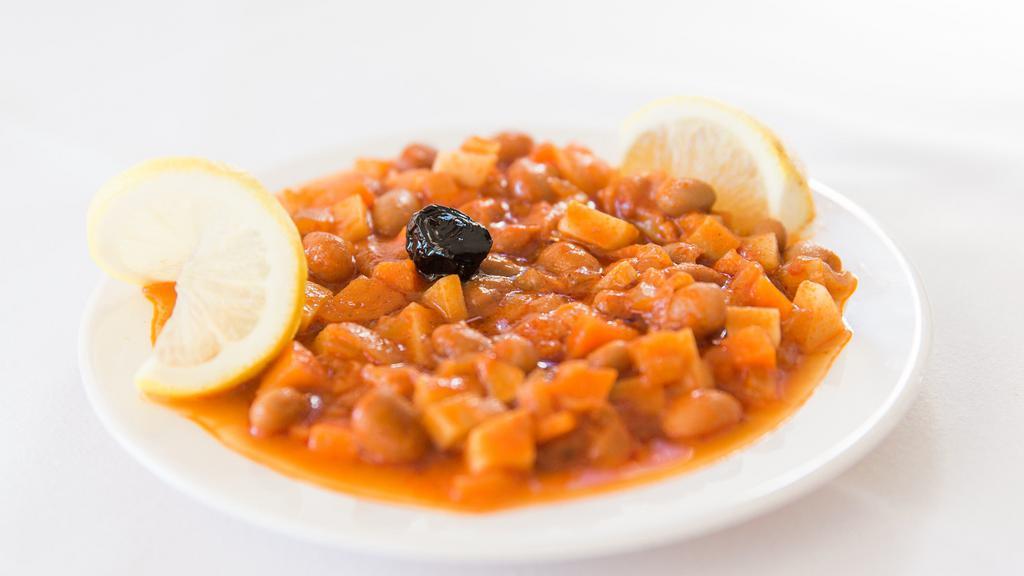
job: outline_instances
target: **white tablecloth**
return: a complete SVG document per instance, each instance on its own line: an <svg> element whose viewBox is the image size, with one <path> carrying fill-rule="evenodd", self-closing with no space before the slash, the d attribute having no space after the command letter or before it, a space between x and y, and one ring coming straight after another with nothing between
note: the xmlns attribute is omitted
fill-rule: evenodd
<svg viewBox="0 0 1024 576"><path fill-rule="evenodd" d="M412 132L425 127L542 124L610 126L650 99L678 92L720 96L752 111L778 129L802 156L814 176L855 199L879 219L921 272L934 312L934 346L922 393L906 418L878 449L832 483L783 509L738 527L675 546L599 560L493 571L528 574L855 574L1024 573L1024 442L1024 233L1020 225L1024 211L1024 46L1020 11L1011 3L885 2L827 3L705 2L605 5L523 1L507 3L278 3L17 3L0 9L0 310L0 574L469 574L475 570L392 562L291 540L215 513L166 486L129 457L101 427L82 394L75 354L78 317L98 274L86 255L83 214L92 193L110 175L144 157L187 153L222 159L254 170L376 132Z"/></svg>

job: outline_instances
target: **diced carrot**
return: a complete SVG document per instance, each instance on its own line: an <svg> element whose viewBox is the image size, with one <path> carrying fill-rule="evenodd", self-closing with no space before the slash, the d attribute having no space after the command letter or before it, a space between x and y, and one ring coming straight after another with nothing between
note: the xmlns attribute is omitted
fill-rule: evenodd
<svg viewBox="0 0 1024 576"><path fill-rule="evenodd" d="M153 304L153 312L150 329L151 335L151 343L155 343L166 322L172 314L176 303L176 284L173 282L161 282L147 285L143 287L143 295Z"/></svg>
<svg viewBox="0 0 1024 576"><path fill-rule="evenodd" d="M300 333L306 331L312 324L319 310L325 301L333 296L333 293L325 287L307 280L305 290L305 297L299 331Z"/></svg>
<svg viewBox="0 0 1024 576"><path fill-rule="evenodd" d="M736 365L741 367L774 369L776 365L776 348L772 341L771 337L765 329L759 326L747 326L727 335L722 344L731 356Z"/></svg>
<svg viewBox="0 0 1024 576"><path fill-rule="evenodd" d="M420 292L427 288L426 282L419 274L412 260L407 260L379 262L373 269L371 277L380 280L394 289L407 294Z"/></svg>
<svg viewBox="0 0 1024 576"><path fill-rule="evenodd" d="M615 250L633 244L639 238L639 231L633 224L610 215L599 211L577 201L571 201L567 207L566 213L559 222L558 229L561 233L569 237L605 250Z"/></svg>
<svg viewBox="0 0 1024 576"><path fill-rule="evenodd" d="M661 331L651 332L630 342L629 352L635 366L645 381L654 386L661 386L682 381L694 370L700 359L695 338L691 329L687 328L679 331Z"/></svg>
<svg viewBox="0 0 1024 576"><path fill-rule="evenodd" d="M473 393L460 393L433 403L423 408L423 424L436 447L443 450L449 449L462 442L471 429L484 420L505 410L504 405L493 399L484 399Z"/></svg>
<svg viewBox="0 0 1024 576"><path fill-rule="evenodd" d="M330 299L325 301L318 313L319 317L328 322L364 322L377 319L405 305L405 299L403 295L379 280L362 276L353 280Z"/></svg>
<svg viewBox="0 0 1024 576"><path fill-rule="evenodd" d="M592 315L580 315L573 324L566 342L566 350L569 358L581 358L605 344L615 340L631 340L639 334L636 330L616 321L608 321Z"/></svg>
<svg viewBox="0 0 1024 576"><path fill-rule="evenodd" d="M783 320L787 318L792 310L794 304L767 278L759 265L752 263L753 265L744 267L734 278L729 286L730 294L730 303L734 305L766 307L772 307L778 309Z"/></svg>
<svg viewBox="0 0 1024 576"><path fill-rule="evenodd" d="M327 386L328 382L327 374L313 353L298 342L292 341L278 356L263 374L260 379L260 389L289 388L306 391L316 391Z"/></svg>
<svg viewBox="0 0 1024 576"><path fill-rule="evenodd" d="M481 355L476 362L476 374L481 383L486 387L489 394L501 402L508 403L515 399L518 388L525 381L525 374L523 370L514 365Z"/></svg>
<svg viewBox="0 0 1024 576"><path fill-rule="evenodd" d="M573 430L577 425L577 418L573 412L567 410L563 410L542 417L537 420L535 427L535 435L538 443L542 443L564 435Z"/></svg>
<svg viewBox="0 0 1024 576"><path fill-rule="evenodd" d="M357 242L368 237L372 232L369 222L368 206L360 195L353 195L339 201L332 206L335 223L335 233L350 242Z"/></svg>
<svg viewBox="0 0 1024 576"><path fill-rule="evenodd" d="M495 470L529 470L533 465L536 455L533 433L533 425L529 413L523 410L514 410L490 418L479 424L469 432L465 453L466 463L471 472L480 473Z"/></svg>
<svg viewBox="0 0 1024 576"><path fill-rule="evenodd" d="M358 457L358 449L353 431L346 425L339 423L325 421L316 423L309 427L308 433L307 446L311 451L327 456L338 461L355 461Z"/></svg>
<svg viewBox="0 0 1024 576"><path fill-rule="evenodd" d="M560 364L551 380L547 385L550 396L560 408L572 410L585 410L599 407L606 403L610 391L617 377L617 371L611 368L596 368L589 365L585 360L570 360Z"/></svg>
<svg viewBox="0 0 1024 576"><path fill-rule="evenodd" d="M468 314L463 293L461 281L458 275L448 275L435 282L423 295L420 302L439 311L448 322L456 322L467 319Z"/></svg>
<svg viewBox="0 0 1024 576"><path fill-rule="evenodd" d="M705 216L702 223L687 237L686 241L700 248L703 255L712 260L718 260L731 250L737 249L740 245L740 241L727 227L714 217L710 216Z"/></svg>
<svg viewBox="0 0 1024 576"><path fill-rule="evenodd" d="M553 401L549 387L551 375L550 371L536 369L529 373L523 383L516 392L516 403L519 408L526 409L536 415L545 415L553 411Z"/></svg>

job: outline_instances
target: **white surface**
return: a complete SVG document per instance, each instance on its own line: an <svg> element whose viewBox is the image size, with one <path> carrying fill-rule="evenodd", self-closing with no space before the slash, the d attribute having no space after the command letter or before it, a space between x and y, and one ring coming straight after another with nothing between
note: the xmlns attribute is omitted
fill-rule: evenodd
<svg viewBox="0 0 1024 576"><path fill-rule="evenodd" d="M461 514L361 500L296 482L231 452L198 426L140 396L131 384L138 366L151 354L149 327L150 306L136 286L110 281L102 282L87 307L79 339L80 368L91 404L109 431L136 458L165 481L213 507L293 537L396 558L485 562L495 564L601 556L699 536L785 504L836 477L875 445L904 414L918 386L929 342L927 310L911 269L869 216L833 191L815 183L817 214L813 237L838 252L860 281L856 299L846 307L845 318L855 334L811 399L786 423L752 446L700 470L633 489L553 505L529 507L483 516ZM400 148L404 141L376 142L338 148L324 164L306 161L263 174L267 183L303 182L371 150ZM550 130L535 133L538 137L589 142L600 155L617 145L614 130ZM421 136L443 149L455 148L465 134L442 130ZM489 542L486 546L466 546L478 542Z"/></svg>
<svg viewBox="0 0 1024 576"><path fill-rule="evenodd" d="M89 197L108 176L144 157L176 153L204 155L246 166L265 166L384 129L393 132L449 125L614 122L649 99L671 93L698 92L726 98L774 125L802 156L812 175L849 195L879 219L919 270L933 306L934 342L922 392L903 423L873 453L829 485L767 517L681 545L600 560L510 569L494 573L553 574L710 574L1024 573L1022 495L1024 480L1024 364L1021 301L1024 261L1019 225L1024 207L1024 48L1016 3L881 2L768 4L698 2L660 6L631 1L628 8L585 8L588 4L471 3L447 10L433 3L349 7L292 3L271 9L245 4L178 3L147 7L139 3L5 4L0 13L0 155L2 167L0 369L0 574L201 574L227 570L247 574L454 574L445 566L403 564L296 542L211 511L164 485L130 458L102 428L85 401L74 355L76 323L98 273L85 256L83 216Z"/></svg>

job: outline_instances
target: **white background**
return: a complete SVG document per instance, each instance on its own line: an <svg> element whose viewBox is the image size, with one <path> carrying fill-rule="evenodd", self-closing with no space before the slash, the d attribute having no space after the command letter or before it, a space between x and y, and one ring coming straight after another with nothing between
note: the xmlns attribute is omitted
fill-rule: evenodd
<svg viewBox="0 0 1024 576"><path fill-rule="evenodd" d="M77 320L97 276L84 247L84 212L91 195L107 177L147 156L181 154L215 157L256 171L330 146L374 135L433 127L535 124L615 126L626 113L653 98L679 93L712 94L748 109L776 128L802 156L813 176L854 198L878 218L915 264L930 295L935 337L922 393L906 418L877 450L832 483L785 508L736 528L670 547L602 560L500 570L493 573L552 574L865 574L1024 573L1024 311L1024 232L1020 225L1024 211L1024 14L1010 2L794 2L562 3L558 2L258 3L18 3L0 3L0 405L0 574L455 574L455 567L403 564L293 541L220 515L171 490L130 458L101 427L82 394L75 357Z"/></svg>

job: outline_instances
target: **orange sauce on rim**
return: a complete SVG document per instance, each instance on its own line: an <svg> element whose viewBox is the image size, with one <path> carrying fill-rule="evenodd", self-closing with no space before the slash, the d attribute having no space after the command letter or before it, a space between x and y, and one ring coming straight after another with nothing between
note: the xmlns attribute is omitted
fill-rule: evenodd
<svg viewBox="0 0 1024 576"><path fill-rule="evenodd" d="M197 400L177 401L159 400L200 425L227 447L292 478L355 496L390 502L442 508L464 512L480 512L587 496L658 480L705 466L747 446L779 426L808 399L850 337L847 331L824 351L804 356L781 384L780 399L764 406L748 407L741 422L733 428L696 441L678 442L659 440L637 452L629 462L613 468L594 468L546 473L540 472L491 498L460 501L452 498L453 479L465 470L461 458L444 455L418 465L384 466L355 461L340 461L307 449L305 437L285 435L259 439L249 433L248 412L256 387L248 385L227 393Z"/></svg>

